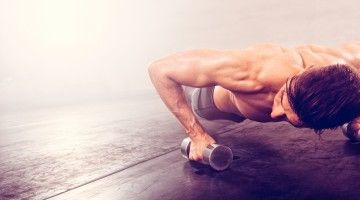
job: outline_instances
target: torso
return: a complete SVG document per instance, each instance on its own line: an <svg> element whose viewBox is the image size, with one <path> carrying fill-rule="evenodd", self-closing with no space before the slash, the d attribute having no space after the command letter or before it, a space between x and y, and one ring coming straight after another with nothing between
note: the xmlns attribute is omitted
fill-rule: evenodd
<svg viewBox="0 0 360 200"><path fill-rule="evenodd" d="M312 66L325 66L339 63L342 64L346 64L354 67L359 69L359 65L354 62L358 62L360 59L360 42L354 42L352 43L348 43L338 48L330 47L326 47L318 45L312 45L300 46L294 49L303 57L304 63L304 68L308 68Z"/></svg>
<svg viewBox="0 0 360 200"><path fill-rule="evenodd" d="M342 63L350 65L359 69L360 51L360 42L347 44L339 48L333 48L311 45L302 46L290 49L284 48L277 45L259 45L242 51L243 54L247 54L248 64L253 68L259 68L257 80L265 86L260 92L252 93L244 93L228 90L217 85L214 92L214 98L216 105L220 110L245 116L247 118L255 121L266 122L275 121L270 116L275 95L285 83L287 79L312 66L327 66L333 64Z"/></svg>

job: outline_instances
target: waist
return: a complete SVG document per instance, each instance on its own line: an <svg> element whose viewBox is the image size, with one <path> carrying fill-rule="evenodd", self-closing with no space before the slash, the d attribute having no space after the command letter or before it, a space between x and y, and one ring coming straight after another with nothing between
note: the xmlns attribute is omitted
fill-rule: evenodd
<svg viewBox="0 0 360 200"><path fill-rule="evenodd" d="M242 114L238 108L237 109L236 102L235 104L236 99L234 95L231 91L225 89L220 86L215 86L214 91L213 97L215 106L221 111L226 112L242 115Z"/></svg>

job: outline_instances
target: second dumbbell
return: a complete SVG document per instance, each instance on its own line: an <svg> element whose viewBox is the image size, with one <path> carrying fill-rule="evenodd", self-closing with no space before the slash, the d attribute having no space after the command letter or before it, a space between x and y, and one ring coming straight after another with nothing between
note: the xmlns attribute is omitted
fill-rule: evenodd
<svg viewBox="0 0 360 200"><path fill-rule="evenodd" d="M360 130L355 131L350 128L348 123L345 123L345 124L341 126L342 131L345 136L349 138L352 142L359 142L360 140Z"/></svg>

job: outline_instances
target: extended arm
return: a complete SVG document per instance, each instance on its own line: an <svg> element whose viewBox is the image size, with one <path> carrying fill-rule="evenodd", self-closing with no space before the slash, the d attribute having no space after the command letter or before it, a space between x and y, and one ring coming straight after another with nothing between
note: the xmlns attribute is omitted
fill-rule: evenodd
<svg viewBox="0 0 360 200"><path fill-rule="evenodd" d="M216 85L220 85L228 89L239 90L246 92L250 92L261 89L251 78L250 74L245 68L239 65L238 58L232 53L228 51L206 50L197 50L172 55L156 61L150 65L149 70L150 77L154 85L160 96L170 111L174 114L184 127L187 133L193 142L208 140L208 144L214 142L208 135L195 116L187 102L184 94L181 85L196 87L204 87ZM199 155L194 155L193 159L197 159Z"/></svg>
<svg viewBox="0 0 360 200"><path fill-rule="evenodd" d="M215 81L211 77L211 70L216 64L214 60L211 66L205 66L205 57L212 58L214 53L205 51L196 51L196 52L177 54L169 56L160 60L156 61L150 65L149 70L150 77L161 98L169 109L177 118L181 123L192 140L196 140L206 134L203 128L196 118L190 107L187 103L181 85L184 85L196 87L203 87L215 85Z"/></svg>

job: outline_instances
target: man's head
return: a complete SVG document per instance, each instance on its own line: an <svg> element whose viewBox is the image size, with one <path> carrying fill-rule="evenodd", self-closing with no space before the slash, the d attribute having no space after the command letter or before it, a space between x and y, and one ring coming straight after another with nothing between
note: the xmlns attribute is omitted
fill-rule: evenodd
<svg viewBox="0 0 360 200"><path fill-rule="evenodd" d="M314 67L298 75L291 78L286 84L284 93L286 93L285 102L284 108L289 107L286 109L290 110L287 115L293 114L292 119L297 125L311 128L317 131L330 128L335 128L351 120L360 115L360 79L359 72L346 65L339 64L323 67Z"/></svg>

